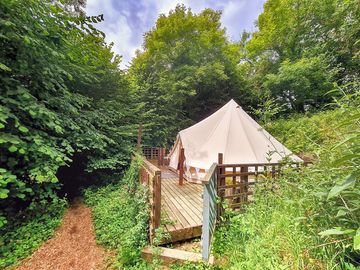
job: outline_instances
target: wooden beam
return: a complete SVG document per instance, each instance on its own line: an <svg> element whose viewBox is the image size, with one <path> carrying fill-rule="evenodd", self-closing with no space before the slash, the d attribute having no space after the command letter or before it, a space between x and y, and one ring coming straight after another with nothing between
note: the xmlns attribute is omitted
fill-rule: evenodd
<svg viewBox="0 0 360 270"><path fill-rule="evenodd" d="M163 158L162 155L163 151L162 153L162 148L159 147L158 150L158 166L162 166L163 165L162 162Z"/></svg>
<svg viewBox="0 0 360 270"><path fill-rule="evenodd" d="M169 265L174 263L189 262L200 263L202 262L202 258L200 253L191 252L183 250L166 248L162 247L150 248L152 247L145 247L142 251L141 253L141 257L147 261L152 262L155 251L153 250L156 250L157 255L159 253L160 258L163 265ZM214 258L215 257L211 256L208 263L210 264L214 264Z"/></svg>
<svg viewBox="0 0 360 270"><path fill-rule="evenodd" d="M184 160L185 162L184 148L182 148L180 149L179 166L179 185L183 185L184 173Z"/></svg>
<svg viewBox="0 0 360 270"><path fill-rule="evenodd" d="M161 220L161 171L160 173L156 173L156 174L154 177L154 220L154 229L156 229L160 226Z"/></svg>
<svg viewBox="0 0 360 270"><path fill-rule="evenodd" d="M202 225L198 225L200 226L189 227L181 229L178 229L173 231L169 231L167 232L170 236L170 238L166 238L162 239L161 244L172 243L189 239L192 239L201 236L202 232Z"/></svg>

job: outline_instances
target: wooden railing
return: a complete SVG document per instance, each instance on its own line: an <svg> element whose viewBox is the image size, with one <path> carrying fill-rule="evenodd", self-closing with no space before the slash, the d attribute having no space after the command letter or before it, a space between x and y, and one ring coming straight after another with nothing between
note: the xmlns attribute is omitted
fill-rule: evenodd
<svg viewBox="0 0 360 270"><path fill-rule="evenodd" d="M224 213L224 207L225 201L231 209L240 209L246 204L252 201L252 197L254 192L254 185L258 182L260 177L264 179L278 177L284 167L290 167L299 168L302 166L308 166L308 162L300 163L291 162L289 163L268 163L246 164L223 164L223 155L220 153L218 157L218 164L214 163L203 180L203 217L202 240L202 257L204 261L208 261L210 255L211 241L216 223L220 220L220 216Z"/></svg>
<svg viewBox="0 0 360 270"><path fill-rule="evenodd" d="M224 209L224 202L226 202L228 206L233 209L241 209L246 204L252 201L252 197L254 192L254 185L258 182L260 178L264 179L269 178L278 178L283 168L286 167L300 168L300 166L307 166L308 163L291 162L283 163L260 163L238 164L222 164L223 159L222 154L219 153L217 170L218 188L218 195L220 199L218 210L218 217L222 216Z"/></svg>
<svg viewBox="0 0 360 270"><path fill-rule="evenodd" d="M157 160L157 165L160 166L166 166L168 165L168 161L166 157L166 148L158 147L143 147L142 150L144 157L148 160Z"/></svg>
<svg viewBox="0 0 360 270"><path fill-rule="evenodd" d="M147 159L149 160L158 159L159 155L159 148L155 147L143 147L142 150L143 154L146 158Z"/></svg>
<svg viewBox="0 0 360 270"><path fill-rule="evenodd" d="M202 240L202 258L205 262L209 260L211 245L211 241L214 232L217 219L217 205L216 201L217 193L217 165L218 164L214 163L209 170L206 176L203 181L203 215Z"/></svg>
<svg viewBox="0 0 360 270"><path fill-rule="evenodd" d="M149 195L150 205L150 240L152 241L155 235L155 230L160 226L161 218L161 170L147 160L145 160L140 170L140 183L147 185L149 187L149 191L150 197Z"/></svg>

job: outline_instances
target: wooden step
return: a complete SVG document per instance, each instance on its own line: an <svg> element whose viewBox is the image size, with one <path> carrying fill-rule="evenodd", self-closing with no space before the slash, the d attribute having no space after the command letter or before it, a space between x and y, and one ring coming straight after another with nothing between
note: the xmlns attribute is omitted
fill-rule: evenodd
<svg viewBox="0 0 360 270"><path fill-rule="evenodd" d="M153 256L153 250L156 249L160 249L159 254L160 252L160 258L162 262L163 265L169 265L176 262L180 263L183 262L199 262L197 263L203 262L202 257L203 256L199 253L192 252L176 249L175 249L160 247L153 248L149 246L146 246L142 251L141 255L143 259L149 262L152 262ZM214 257L210 255L209 264L214 264Z"/></svg>

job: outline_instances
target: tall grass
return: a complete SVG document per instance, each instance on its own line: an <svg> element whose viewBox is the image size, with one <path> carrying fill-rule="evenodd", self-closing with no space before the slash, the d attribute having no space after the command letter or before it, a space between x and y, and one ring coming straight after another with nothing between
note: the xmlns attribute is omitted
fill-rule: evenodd
<svg viewBox="0 0 360 270"><path fill-rule="evenodd" d="M360 194L359 190L360 162L360 98L358 93L351 96L346 96L338 102L338 109L311 116L297 116L289 120L281 120L268 124L267 129L292 150L315 157L315 165L300 172L289 171L276 181L269 179L257 186L255 197L255 203L247 207L243 214L228 211L223 224L218 229L215 236L214 252L225 269L353 269L360 266Z"/></svg>

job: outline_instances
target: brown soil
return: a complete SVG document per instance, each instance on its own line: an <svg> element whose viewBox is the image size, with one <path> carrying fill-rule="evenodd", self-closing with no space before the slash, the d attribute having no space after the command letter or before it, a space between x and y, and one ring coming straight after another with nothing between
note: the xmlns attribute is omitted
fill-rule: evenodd
<svg viewBox="0 0 360 270"><path fill-rule="evenodd" d="M106 254L104 250L96 244L93 225L92 222L91 209L87 207L82 203L77 201L66 211L62 224L55 233L54 237L45 242L39 249L32 254L32 256L24 260L13 269L22 270L81 270L106 269Z"/></svg>

